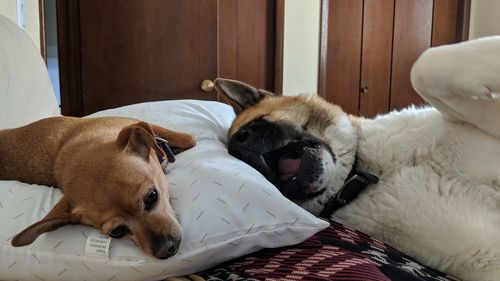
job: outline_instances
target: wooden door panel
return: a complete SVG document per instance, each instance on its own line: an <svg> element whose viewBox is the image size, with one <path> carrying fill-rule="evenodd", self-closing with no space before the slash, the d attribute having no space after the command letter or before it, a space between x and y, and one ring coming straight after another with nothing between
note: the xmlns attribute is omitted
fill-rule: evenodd
<svg viewBox="0 0 500 281"><path fill-rule="evenodd" d="M218 46L219 60L218 62L219 66L218 73L221 78L236 79L237 75L238 61L237 62L238 46L238 1L232 0L218 0L220 4L218 8L219 10L219 48Z"/></svg>
<svg viewBox="0 0 500 281"><path fill-rule="evenodd" d="M243 80L258 87L272 91L274 90L274 54L275 34L275 1L263 0L238 0L238 35L237 39L238 45L237 60L238 64L237 69L237 76L239 80Z"/></svg>
<svg viewBox="0 0 500 281"><path fill-rule="evenodd" d="M260 88L272 91L274 90L274 73L275 19L275 11L276 1L266 0L219 0L219 70L219 76L226 78L240 80Z"/></svg>
<svg viewBox="0 0 500 281"><path fill-rule="evenodd" d="M81 37L82 63L83 113L86 114L106 108L146 101L180 98L215 99L216 95L208 95L200 90L199 84L203 79L217 77L217 1L182 0L151 0L147 1L125 0L86 0L80 2Z"/></svg>
<svg viewBox="0 0 500 281"><path fill-rule="evenodd" d="M457 43L457 27L459 0L435 0L434 3L433 19L432 38L432 46L437 46L445 44Z"/></svg>
<svg viewBox="0 0 500 281"><path fill-rule="evenodd" d="M80 40L79 3L76 1L56 1L57 17L58 48L60 79L61 103L61 114L68 116L83 116L82 99L81 55Z"/></svg>
<svg viewBox="0 0 500 281"><path fill-rule="evenodd" d="M466 40L468 32L470 7L470 0L366 0L362 1L322 0L321 37L319 77L319 93L329 101L339 104L349 113L357 113L369 117L389 110L402 108L412 104L425 103L413 89L410 80L411 67L421 53L429 47ZM368 94L360 93L360 86L368 85Z"/></svg>
<svg viewBox="0 0 500 281"><path fill-rule="evenodd" d="M390 105L391 110L405 107L409 104L420 104L424 103L421 97L413 90L410 80L410 72L413 64L421 53L431 46L431 40L433 9L433 0L396 0L394 26L393 54L391 92Z"/></svg>
<svg viewBox="0 0 500 281"><path fill-rule="evenodd" d="M360 92L360 106L359 115L367 117L373 117L378 114L387 112L389 109L390 90L391 78L392 46L393 32L393 22L394 0L364 0L362 60L361 73L361 86L366 86L368 90L366 93Z"/></svg>
<svg viewBox="0 0 500 281"><path fill-rule="evenodd" d="M363 0L332 0L323 2L323 8L328 10L323 12L323 19L327 14L328 24L327 36L326 57L322 55L320 79L320 93L325 99L342 107L347 113L358 114L359 106L359 91L361 51Z"/></svg>

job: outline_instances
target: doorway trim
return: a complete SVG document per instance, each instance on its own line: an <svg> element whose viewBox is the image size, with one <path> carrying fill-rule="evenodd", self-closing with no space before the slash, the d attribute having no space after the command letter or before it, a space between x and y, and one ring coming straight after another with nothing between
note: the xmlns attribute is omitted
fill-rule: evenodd
<svg viewBox="0 0 500 281"><path fill-rule="evenodd" d="M46 64L47 64L47 51L46 42L45 21L45 0L39 0L39 19L40 39L40 48L41 54Z"/></svg>

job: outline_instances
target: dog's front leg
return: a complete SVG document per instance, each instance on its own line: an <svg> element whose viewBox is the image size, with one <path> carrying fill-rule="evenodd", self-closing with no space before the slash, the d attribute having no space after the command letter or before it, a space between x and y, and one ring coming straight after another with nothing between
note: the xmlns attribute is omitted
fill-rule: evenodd
<svg viewBox="0 0 500 281"><path fill-rule="evenodd" d="M412 67L411 78L412 84L416 91L427 101L436 108L446 117L450 119L469 123L493 135L500 137L500 36L497 36L450 45L432 48L424 52Z"/></svg>
<svg viewBox="0 0 500 281"><path fill-rule="evenodd" d="M164 139L166 139L173 150L174 154L178 154L179 153L195 146L196 145L196 141L193 135L172 130L168 129L152 124L150 124L154 132Z"/></svg>

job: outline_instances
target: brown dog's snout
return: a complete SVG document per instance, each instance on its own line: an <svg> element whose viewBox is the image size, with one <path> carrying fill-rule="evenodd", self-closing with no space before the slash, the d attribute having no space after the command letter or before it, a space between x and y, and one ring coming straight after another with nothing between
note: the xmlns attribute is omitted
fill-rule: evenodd
<svg viewBox="0 0 500 281"><path fill-rule="evenodd" d="M179 237L175 237L168 235L162 235L153 237L151 241L151 251L154 256L159 259L166 259L172 256L179 250L181 241L182 239Z"/></svg>

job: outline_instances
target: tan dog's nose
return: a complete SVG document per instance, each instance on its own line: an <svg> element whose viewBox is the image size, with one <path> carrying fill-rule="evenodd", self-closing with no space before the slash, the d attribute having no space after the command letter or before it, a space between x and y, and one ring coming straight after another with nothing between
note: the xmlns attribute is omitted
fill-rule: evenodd
<svg viewBox="0 0 500 281"><path fill-rule="evenodd" d="M151 242L151 250L154 256L159 259L166 259L175 254L178 250L181 242L181 238L176 238L170 235L165 235L159 236L153 238Z"/></svg>

